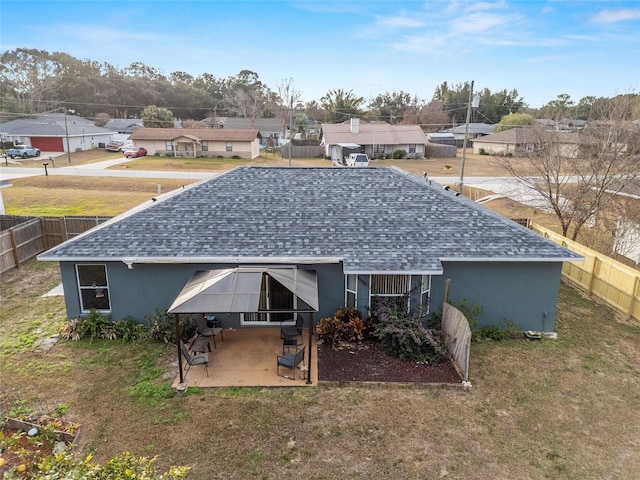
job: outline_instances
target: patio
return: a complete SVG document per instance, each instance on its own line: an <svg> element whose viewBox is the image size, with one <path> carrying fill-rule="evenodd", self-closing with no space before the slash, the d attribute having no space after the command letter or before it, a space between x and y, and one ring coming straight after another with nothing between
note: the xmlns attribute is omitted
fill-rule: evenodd
<svg viewBox="0 0 640 480"><path fill-rule="evenodd" d="M203 364L190 367L183 379L186 386L209 387L253 386L276 387L305 386L317 385L318 380L317 363L317 352L315 339L312 340L311 351L311 383L307 384L306 373L297 368L295 381L291 377L290 372L281 367L280 371L282 375L288 375L290 379L278 376L276 370L276 357L283 354L283 342L280 336L280 328L268 327L251 327L240 329L227 329L223 330L224 340L216 338L217 349L210 341L211 349L209 353L208 377ZM308 367L309 335L308 329L304 329L302 337L297 340L306 347L304 365ZM180 383L179 374L174 380L172 386L176 389ZM187 372L188 365L183 359L183 372Z"/></svg>

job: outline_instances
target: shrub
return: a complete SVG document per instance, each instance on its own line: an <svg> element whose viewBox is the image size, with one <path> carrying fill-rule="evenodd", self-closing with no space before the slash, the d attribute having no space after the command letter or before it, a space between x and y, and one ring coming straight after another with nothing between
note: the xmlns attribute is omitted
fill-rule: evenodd
<svg viewBox="0 0 640 480"><path fill-rule="evenodd" d="M331 346L337 346L342 339L343 333L342 331L344 323L335 317L328 317L321 319L317 326L317 333L319 338L325 343Z"/></svg>
<svg viewBox="0 0 640 480"><path fill-rule="evenodd" d="M401 359L427 363L438 363L445 357L446 353L433 331L423 327L420 317L410 315L402 313L381 314L373 333L387 354Z"/></svg>
<svg viewBox="0 0 640 480"><path fill-rule="evenodd" d="M407 153L405 150L401 149L397 150L396 149L393 153L393 159L400 159L405 158L405 157Z"/></svg>
<svg viewBox="0 0 640 480"><path fill-rule="evenodd" d="M481 147L483 148L480 148L478 152L480 156L481 155L488 155L488 154L485 149L485 148Z"/></svg>
<svg viewBox="0 0 640 480"><path fill-rule="evenodd" d="M342 342L361 342L364 338L367 327L360 312L356 309L352 307L341 307L336 312L334 316L325 318L320 321L317 327L317 331L319 338L329 345L334 346Z"/></svg>
<svg viewBox="0 0 640 480"><path fill-rule="evenodd" d="M149 329L149 336L155 340L162 342L176 344L175 320L173 314L156 309L153 315L145 317L145 322ZM180 328L182 339L185 341L193 335L195 331L195 326L190 317L181 314L180 319Z"/></svg>

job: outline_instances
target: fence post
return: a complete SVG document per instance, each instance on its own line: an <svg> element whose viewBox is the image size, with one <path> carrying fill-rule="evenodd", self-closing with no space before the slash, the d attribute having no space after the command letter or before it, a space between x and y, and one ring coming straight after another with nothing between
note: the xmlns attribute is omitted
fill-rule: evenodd
<svg viewBox="0 0 640 480"><path fill-rule="evenodd" d="M629 306L628 313L628 319L632 319L635 306L637 291L638 293L638 288L640 285L640 276L636 276L634 282L633 287L631 291Z"/></svg>
<svg viewBox="0 0 640 480"><path fill-rule="evenodd" d="M593 266L591 271L587 290L589 295L592 295L594 276L595 278L598 261L598 257L594 256Z"/></svg>
<svg viewBox="0 0 640 480"><path fill-rule="evenodd" d="M9 232L11 241L13 254L16 268L20 268L20 261L17 243L17 239L15 233L14 227L10 227L12 228L9 228Z"/></svg>

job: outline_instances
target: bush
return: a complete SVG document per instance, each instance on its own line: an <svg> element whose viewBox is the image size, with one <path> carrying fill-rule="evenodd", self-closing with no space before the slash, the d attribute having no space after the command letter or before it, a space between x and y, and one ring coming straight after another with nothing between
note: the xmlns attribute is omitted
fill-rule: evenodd
<svg viewBox="0 0 640 480"><path fill-rule="evenodd" d="M379 341L387 354L401 359L427 363L439 363L447 354L444 348L439 342L433 330L429 330L423 326L420 317L412 316L403 313L381 314L373 334Z"/></svg>
<svg viewBox="0 0 640 480"><path fill-rule="evenodd" d="M362 342L367 328L360 312L356 309L352 307L341 307L336 312L334 316L321 319L317 327L317 331L319 338L329 345L333 346L337 345L341 342Z"/></svg>
<svg viewBox="0 0 640 480"><path fill-rule="evenodd" d="M397 150L396 149L393 153L393 159L400 159L405 158L405 157L407 153L405 150L401 149Z"/></svg>

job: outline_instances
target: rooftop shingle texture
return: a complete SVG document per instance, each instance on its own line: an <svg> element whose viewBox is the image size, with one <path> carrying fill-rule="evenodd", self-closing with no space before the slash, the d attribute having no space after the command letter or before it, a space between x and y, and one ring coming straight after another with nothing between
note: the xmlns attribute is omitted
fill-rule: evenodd
<svg viewBox="0 0 640 480"><path fill-rule="evenodd" d="M39 258L49 260L120 260L128 258L174 261L179 258L192 262L214 258L237 259L263 257L266 261L285 258L343 258L345 272L437 272L441 270L441 260L523 260L562 261L579 256L463 197L458 197L436 184L430 185L423 179L394 168L276 168L242 167L204 182L120 220L100 227L51 250Z"/></svg>

